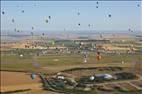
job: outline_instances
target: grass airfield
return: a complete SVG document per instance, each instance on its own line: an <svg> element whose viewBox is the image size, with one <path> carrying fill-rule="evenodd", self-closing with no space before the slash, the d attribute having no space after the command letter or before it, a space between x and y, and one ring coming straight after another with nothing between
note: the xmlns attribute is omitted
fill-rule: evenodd
<svg viewBox="0 0 142 94"><path fill-rule="evenodd" d="M138 57L141 58L142 58L142 56L141 54L131 55L106 55L102 55L102 59L99 61L97 61L96 56L96 54L92 54L94 53L88 55L88 62L86 63L84 63L83 55L71 54L64 54L54 55L38 56L36 59L36 61L39 65L39 67L35 67L32 62L34 62L33 59L33 57L28 55L23 55L25 56L21 58L20 56L16 55L2 55L1 58L1 70L18 71L27 71L25 72L35 71L39 70L40 71L46 72L46 70L51 70L56 71L65 70L63 69L67 67L82 66L82 67L89 66L93 66L91 67L100 66L116 66L129 67L133 66L133 64L137 59L138 61ZM122 64L122 61L124 61L124 64ZM60 68L61 66L61 70Z"/></svg>
<svg viewBox="0 0 142 94"><path fill-rule="evenodd" d="M28 87L23 89L32 89L29 91L13 93L10 94L26 94L27 92L30 94L58 94L57 92L46 91L42 88L40 79L32 81L30 78L30 75L26 75L32 72L40 73L39 72L43 73L48 77L54 75L59 72L70 69L79 68L103 67L111 67L109 66L116 67L120 67L124 68L124 71L129 71L134 72L135 70L135 63L138 62L142 61L142 54L141 52L137 53L132 53L128 54L128 53L117 54L113 53L114 54L101 53L102 59L98 61L96 58L96 51L90 51L87 55L87 61L88 62L84 63L84 55L81 53L70 53L60 52L60 51L56 54L57 50L51 50L54 52L52 53L41 54L37 56L37 52L44 52L47 50L45 49L28 49L22 48L25 46L11 46L11 44L3 46L4 44L2 45L1 56L1 73L3 74L2 78L4 91L13 91L17 90L13 87L22 87L18 89L20 89L24 87ZM124 43L120 42L121 39L116 41L116 40L109 44L109 45L104 43L103 45L108 46L110 46L107 48L111 48L115 49L119 47L119 51L121 48L125 48L126 44L131 45L129 44L133 44L135 49L137 49L142 50L141 43L138 42L140 41L134 40L129 40ZM75 94L126 94L140 94L141 92L142 91L137 91L129 93L125 92L113 91L114 92L99 91L95 89L96 90L88 92L76 91L71 91ZM75 44L70 43L66 42L61 42L58 44L53 46L57 46L64 44L65 44L64 47L69 47ZM95 71L95 73L113 73L113 71L109 71L106 70L102 71ZM37 85L36 90L35 87L28 85L32 82ZM89 72L88 70L80 71L79 72L84 72L85 75L90 73ZM9 82L12 82L16 84L16 86L12 84L9 84ZM23 83L23 86L21 82L16 82L19 80L20 81L22 80L24 84ZM24 42L25 45L25 41L21 41L23 42L18 42L20 43ZM127 83L123 86L128 86ZM22 52L22 58L20 55ZM50 43L51 47L53 45ZM17 78L19 77L17 76L21 77L23 78ZM35 64L35 63L39 65L35 65ZM140 74L141 70L139 70ZM104 86L108 86L110 85L106 85ZM77 50L73 51L76 52L76 51ZM116 46L118 47L113 47ZM142 65L141 68L142 70Z"/></svg>

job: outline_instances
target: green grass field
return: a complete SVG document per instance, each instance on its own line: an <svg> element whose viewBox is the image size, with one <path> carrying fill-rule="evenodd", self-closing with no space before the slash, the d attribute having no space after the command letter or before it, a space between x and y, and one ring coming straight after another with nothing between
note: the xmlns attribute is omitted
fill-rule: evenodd
<svg viewBox="0 0 142 94"><path fill-rule="evenodd" d="M27 54L25 54L22 58L18 55L7 55L2 54L1 57L1 70L15 70L32 71L37 70L33 64L32 62L36 61L40 66L41 67L51 67L70 66L80 65L83 64L84 58L83 60L83 55L75 54L57 54L59 55L52 54L44 56L39 56L33 61L33 57ZM129 54L117 55L110 55L102 54L102 59L99 61L96 60L96 55L92 53L91 52L88 56L88 64L94 63L98 64L111 65L121 66L120 65L124 66L120 63L123 61L127 63L127 65L132 64L130 63L138 61L142 60L142 55L140 54L135 54L127 55Z"/></svg>

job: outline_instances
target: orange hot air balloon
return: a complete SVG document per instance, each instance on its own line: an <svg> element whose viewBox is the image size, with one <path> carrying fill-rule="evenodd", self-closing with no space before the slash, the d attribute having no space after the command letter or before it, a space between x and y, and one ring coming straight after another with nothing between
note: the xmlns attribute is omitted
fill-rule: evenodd
<svg viewBox="0 0 142 94"><path fill-rule="evenodd" d="M97 54L96 58L98 61L102 59L102 55L101 57L100 52L97 52Z"/></svg>
<svg viewBox="0 0 142 94"><path fill-rule="evenodd" d="M101 58L101 55L97 55L96 57L98 61L101 60L102 56Z"/></svg>

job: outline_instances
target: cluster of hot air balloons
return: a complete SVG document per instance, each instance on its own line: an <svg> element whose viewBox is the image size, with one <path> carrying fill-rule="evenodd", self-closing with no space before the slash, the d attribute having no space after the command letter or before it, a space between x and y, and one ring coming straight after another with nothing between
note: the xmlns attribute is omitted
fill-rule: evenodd
<svg viewBox="0 0 142 94"><path fill-rule="evenodd" d="M45 23L46 23L50 22L48 21L51 20L51 16L47 16L49 17L45 19ZM13 30L16 32L20 32L20 30L16 28ZM13 17L11 20L12 23L15 23L15 19ZM25 10L21 10L21 13L25 13ZM5 13L5 11L2 11L3 16ZM32 26L31 29L34 30L34 26ZM41 34L44 36L44 33ZM30 34L33 35L33 33Z"/></svg>
<svg viewBox="0 0 142 94"><path fill-rule="evenodd" d="M99 4L98 0L96 3L96 5L97 3L96 8L100 7L98 6Z"/></svg>
<svg viewBox="0 0 142 94"><path fill-rule="evenodd" d="M77 12L77 15L80 16L80 12ZM81 25L79 21L78 26L80 26Z"/></svg>
<svg viewBox="0 0 142 94"><path fill-rule="evenodd" d="M129 28L128 30L129 32L133 32L133 30Z"/></svg>
<svg viewBox="0 0 142 94"><path fill-rule="evenodd" d="M32 65L36 68L39 68L40 67L39 63L35 62L35 58L33 57ZM48 23L49 21L50 19L51 21L51 16L48 16L48 19L45 19L45 22ZM16 28L14 28L14 31L19 33L20 32L22 31ZM32 80L33 79L35 78L35 74L33 72L31 75ZM15 23L15 19L13 17L11 20L12 23ZM33 37L34 33L33 31L29 33L31 34ZM21 13L25 13L25 10L21 10ZM2 11L2 15L6 14L5 13L5 11ZM35 29L33 25L31 28L33 30ZM23 57L23 54L20 54L20 57ZM42 37L43 36L46 34L42 33ZM33 45L32 43L32 47L33 49ZM32 39L33 39L33 38L32 37Z"/></svg>
<svg viewBox="0 0 142 94"><path fill-rule="evenodd" d="M49 23L50 19L51 21L51 16L49 16L45 19L45 23ZM96 5L95 5L97 9L99 7L100 3L101 2L96 1ZM107 16L107 17L111 18L112 16L110 12ZM80 27L81 25L81 23L79 21L77 25ZM77 12L77 15L80 16L82 14L79 12ZM15 19L14 18L11 20L13 22L11 23L15 23ZM21 9L21 13L25 13L25 12L24 8L22 11ZM2 11L3 16L5 13L5 11ZM140 4L137 4L137 7L140 7ZM91 27L91 24L88 24L88 27ZM16 32L18 32L20 31L16 29ZM32 27L32 30L34 30L34 27ZM134 32L132 30L129 31ZM15 30L14 29L14 31L15 31ZM43 34L42 33L42 35L43 35Z"/></svg>
<svg viewBox="0 0 142 94"><path fill-rule="evenodd" d="M96 4L96 8L100 7L99 6L99 2L97 0ZM110 18L113 16L109 13L107 16ZM81 23L80 22L76 25L81 26ZM77 15L80 16L80 12L77 12ZM91 24L88 24L89 29L91 26Z"/></svg>
<svg viewBox="0 0 142 94"><path fill-rule="evenodd" d="M51 16L47 16L49 17L45 19L45 22L48 23L51 18Z"/></svg>
<svg viewBox="0 0 142 94"><path fill-rule="evenodd" d="M45 23L49 23L49 21L50 21L52 17L50 16L48 16L47 18L46 16ZM101 58L100 52L97 52L97 60L100 60ZM11 21L12 23L16 23L16 22L15 18L12 18ZM99 8L99 3L97 0L96 4L96 8ZM14 30L15 32L19 32L22 31L16 28ZM107 13L107 17L111 18L112 16L110 12L108 15ZM2 11L2 15L5 15L6 12L4 11ZM79 12L77 12L77 15L79 16L82 14ZM79 21L77 25L78 25L80 28L81 24ZM25 13L25 10L21 10L21 13ZM128 31L132 32L134 31L129 28ZM32 26L31 29L34 30L35 28L36 27ZM100 34L100 38L103 38L103 36L104 35ZM88 24L89 29L92 25L90 24ZM137 7L140 7L140 4L137 4ZM40 34L43 36L46 34L44 33ZM34 33L33 34L33 30L31 33L32 37ZM86 58L86 55L83 57ZM35 64L36 66L38 65L36 64Z"/></svg>

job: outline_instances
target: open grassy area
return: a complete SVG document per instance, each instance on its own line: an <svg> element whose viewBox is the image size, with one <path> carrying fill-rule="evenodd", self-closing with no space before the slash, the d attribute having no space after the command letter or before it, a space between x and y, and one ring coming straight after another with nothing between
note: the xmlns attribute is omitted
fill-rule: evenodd
<svg viewBox="0 0 142 94"><path fill-rule="evenodd" d="M52 54L44 56L37 56L34 60L33 57L30 55L26 54L22 57L21 57L18 55L8 55L4 54L6 55L1 55L1 70L20 70L29 71L36 70L35 65L34 67L33 62L37 62L40 66L41 67L53 67L53 66L57 67L64 66L81 65L83 63L84 59L83 60L83 55L79 54L53 54L52 56ZM88 64L95 63L97 66L97 64L101 64L108 65L108 66L113 65L120 66L120 65L125 66L125 64L123 65L121 63L122 61L126 62L127 65L126 66L133 63L134 62L142 60L142 55L140 54L135 54L127 55L129 54L117 55L112 55L102 54L102 59L99 61L96 60L96 54L94 53L90 53L88 56Z"/></svg>

